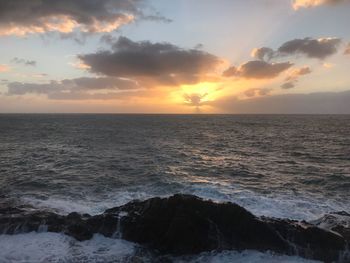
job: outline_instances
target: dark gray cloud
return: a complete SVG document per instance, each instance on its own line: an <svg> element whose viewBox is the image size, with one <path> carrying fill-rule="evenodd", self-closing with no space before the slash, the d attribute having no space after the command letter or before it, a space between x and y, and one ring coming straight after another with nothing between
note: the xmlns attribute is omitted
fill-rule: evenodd
<svg viewBox="0 0 350 263"><path fill-rule="evenodd" d="M76 29L82 32L90 33L103 32L110 32L117 29L122 25L130 23L136 19L166 20L157 14L144 14L140 7L146 5L144 0L44 0L0 0L0 35L25 35L29 33L43 33L50 32L71 33Z"/></svg>
<svg viewBox="0 0 350 263"><path fill-rule="evenodd" d="M235 67L231 67L222 74L227 77L232 77L230 76L239 77L250 79L254 78L255 79L269 79L277 77L280 74L291 67L293 64L289 62L277 63L270 63L263 61L258 60L254 61L250 61L244 64L237 68Z"/></svg>
<svg viewBox="0 0 350 263"><path fill-rule="evenodd" d="M264 96L269 95L272 90L273 89L267 88L252 88L254 89L249 89L244 92L244 95L247 97L252 98L250 97Z"/></svg>
<svg viewBox="0 0 350 263"><path fill-rule="evenodd" d="M33 60L28 60L20 58L15 57L15 58L12 59L12 62L18 64L22 64L26 66L36 66L37 64L37 62Z"/></svg>
<svg viewBox="0 0 350 263"><path fill-rule="evenodd" d="M251 54L253 58L265 61L270 61L275 55L275 51L272 49L267 47L263 47L261 48L257 48L253 49L253 50Z"/></svg>
<svg viewBox="0 0 350 263"><path fill-rule="evenodd" d="M321 38L319 39L305 38L303 39L296 39L289 41L285 43L280 47L279 46L278 52L282 55L297 55L299 54L304 55L310 58L324 59L327 57L332 55L336 53L341 43L341 39L337 38Z"/></svg>
<svg viewBox="0 0 350 263"><path fill-rule="evenodd" d="M116 37L110 34L105 34L101 36L100 41L101 43L106 44L110 46L112 46L114 42L115 43L118 39Z"/></svg>
<svg viewBox="0 0 350 263"><path fill-rule="evenodd" d="M266 114L350 114L350 91L346 91L342 92L331 92L304 94L290 94L259 97L250 99L241 100L236 97L228 97L212 102L211 105L228 113Z"/></svg>
<svg viewBox="0 0 350 263"><path fill-rule="evenodd" d="M231 67L227 69L223 72L223 76L225 77L229 77L238 76L239 74L239 70L236 68L238 67L232 66Z"/></svg>
<svg viewBox="0 0 350 263"><path fill-rule="evenodd" d="M152 80L154 84L158 83L166 85L173 85L195 83L201 79L201 77L215 69L221 62L219 58L213 55L203 51L193 49L185 50L169 43L152 43L148 41L135 42L125 37L120 37L117 41L112 44L111 49L95 53L82 55L78 56L82 63L90 67L90 72L107 76L122 77L132 78L142 82L146 82Z"/></svg>
<svg viewBox="0 0 350 263"><path fill-rule="evenodd" d="M257 48L253 49L251 56L259 60L268 62L274 59L278 58L282 58L286 56L297 55L303 55L310 58L323 59L337 53L339 48L342 41L340 38L321 38L317 39L311 38L305 38L301 39L296 39L288 41L283 44L275 51L272 49L267 47Z"/></svg>
<svg viewBox="0 0 350 263"><path fill-rule="evenodd" d="M101 98L104 96L107 98L106 94L118 94L113 91L127 91L140 89L137 83L131 80L116 78L92 78L82 77L84 78L68 79L60 81L52 81L48 83L28 83L12 82L7 84L8 91L7 96L19 95L32 94L47 95L49 99L59 99L57 98L66 99L76 99L79 97L80 99L89 98ZM98 91L107 90L108 92L101 95Z"/></svg>
<svg viewBox="0 0 350 263"><path fill-rule="evenodd" d="M295 87L296 85L296 81L290 81L283 83L281 86L282 89L291 89Z"/></svg>

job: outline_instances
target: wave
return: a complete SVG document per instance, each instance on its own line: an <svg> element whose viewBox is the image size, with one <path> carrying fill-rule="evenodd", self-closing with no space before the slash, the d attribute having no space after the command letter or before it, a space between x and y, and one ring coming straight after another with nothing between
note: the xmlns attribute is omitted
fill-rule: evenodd
<svg viewBox="0 0 350 263"><path fill-rule="evenodd" d="M134 200L144 200L155 197L168 197L177 193L188 194L192 194L205 199L209 199L219 202L232 202L244 207L255 215L282 218L287 218L295 220L304 220L308 221L317 219L328 213L340 211L350 211L350 204L341 200L328 199L313 194L313 193L301 195L285 191L282 193L264 194L256 191L248 190L237 185L233 185L224 181L215 181L204 178L192 177L186 179L182 182L177 178L160 186L158 181L156 184L146 184L141 187L128 187L105 194L101 197L88 195L78 199L73 196L58 196L50 195L44 198L31 195L25 197L21 197L21 203L31 205L38 208L51 210L57 213L64 214L68 214L72 212L85 213L95 215L103 212L110 207L123 205Z"/></svg>

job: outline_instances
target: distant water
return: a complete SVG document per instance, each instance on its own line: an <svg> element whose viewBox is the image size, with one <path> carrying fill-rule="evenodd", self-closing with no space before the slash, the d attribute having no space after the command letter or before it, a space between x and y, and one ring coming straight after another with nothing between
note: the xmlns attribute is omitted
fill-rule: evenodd
<svg viewBox="0 0 350 263"><path fill-rule="evenodd" d="M189 193L219 201L229 201L236 202L257 215L309 220L317 218L328 212L344 210L350 212L350 115L141 115L140 115L0 115L0 200L20 204L30 204L39 209L46 208L64 214L74 211L95 214L134 199L143 199L155 196L166 196L176 193ZM109 254L109 246L118 246L120 253L131 253L133 245L118 240L114 241L101 237L96 237L88 243L81 243L69 246L73 242L69 238L59 234L41 233L18 236L0 236L0 247L7 247L0 252L0 259L22 260L10 257L12 247L26 247L26 240L33 240L33 235L37 238L38 254L41 246L52 246L59 250L68 246L77 253L86 254L85 249L93 253L102 251L97 247L105 245L105 256L113 260L118 254ZM230 252L214 256L202 254L201 262L214 262L219 257L241 260L246 256L251 258L250 262L273 261L270 255L252 252L247 254ZM275 258L276 262L296 262L294 257L283 260Z"/></svg>

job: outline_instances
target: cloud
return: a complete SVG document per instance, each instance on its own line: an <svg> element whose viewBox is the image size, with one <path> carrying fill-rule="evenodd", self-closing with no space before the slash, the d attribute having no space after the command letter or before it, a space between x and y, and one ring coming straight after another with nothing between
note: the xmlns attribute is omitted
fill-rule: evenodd
<svg viewBox="0 0 350 263"><path fill-rule="evenodd" d="M272 90L268 88L252 88L254 89L249 89L244 92L244 95L249 98L261 96L264 96L269 95Z"/></svg>
<svg viewBox="0 0 350 263"><path fill-rule="evenodd" d="M296 85L296 81L290 81L283 83L281 86L282 89L291 89L295 87Z"/></svg>
<svg viewBox="0 0 350 263"><path fill-rule="evenodd" d="M140 8L144 1L142 0L78 0L76 1L68 0L0 0L0 35L12 35L23 36L28 34L37 33L58 32L64 34L70 34L76 30L80 32L89 33L94 33L111 32L122 26L130 23L139 18L153 20L159 19L164 21L164 18L157 15L145 15Z"/></svg>
<svg viewBox="0 0 350 263"><path fill-rule="evenodd" d="M300 68L294 69L288 73L288 75L285 80L285 83L281 85L281 88L284 89L290 89L295 87L300 77L311 73L312 72L310 68L311 67L305 66Z"/></svg>
<svg viewBox="0 0 350 263"><path fill-rule="evenodd" d="M0 72L6 72L10 70L10 68L6 65L4 65L0 64Z"/></svg>
<svg viewBox="0 0 350 263"><path fill-rule="evenodd" d="M140 86L135 82L130 80L117 78L95 78L81 77L83 78L67 79L60 81L52 81L44 84L12 82L7 84L8 91L7 96L32 94L43 95L47 95L49 99L90 99L94 98L97 99L102 98L106 99L109 97L105 94L113 94L115 95L122 91L127 91L138 90Z"/></svg>
<svg viewBox="0 0 350 263"><path fill-rule="evenodd" d="M307 38L302 39L296 39L289 41L285 43L280 47L279 46L278 52L282 55L294 55L301 54L306 56L310 58L325 59L325 58L334 54L337 52L341 42L341 39L337 38L321 38L317 39Z"/></svg>
<svg viewBox="0 0 350 263"><path fill-rule="evenodd" d="M131 78L143 83L151 81L154 84L160 84L172 86L182 84L191 84L199 82L202 77L216 69L222 62L218 57L203 51L192 49L183 49L169 43L152 43L148 41L135 42L125 37L120 37L117 41L113 43L110 50L101 51L96 53L81 55L78 56L82 63L90 68L89 71L93 73L107 76Z"/></svg>
<svg viewBox="0 0 350 263"><path fill-rule="evenodd" d="M222 74L226 77L232 77L232 76L245 78L250 79L271 79L277 77L281 73L290 68L293 64L289 62L277 63L270 63L263 61L255 60L257 61L250 61L244 64L237 68L235 67L231 67Z"/></svg>
<svg viewBox="0 0 350 263"><path fill-rule="evenodd" d="M292 81L296 80L301 76L303 76L311 73L312 72L310 68L311 67L305 66L304 67L295 69L289 73L286 79L286 81Z"/></svg>
<svg viewBox="0 0 350 263"><path fill-rule="evenodd" d="M260 48L256 48L252 50L251 55L254 58L260 60L266 61L270 61L275 55L275 53L273 49L267 47L264 47Z"/></svg>
<svg viewBox="0 0 350 263"><path fill-rule="evenodd" d="M22 64L26 66L36 66L37 64L37 62L33 60L29 60L21 59L16 57L12 59L12 62L18 64Z"/></svg>
<svg viewBox="0 0 350 263"><path fill-rule="evenodd" d="M44 73L40 73L36 74L33 74L32 77L39 78L40 78L48 77L48 74Z"/></svg>
<svg viewBox="0 0 350 263"><path fill-rule="evenodd" d="M189 106L193 106L198 107L203 105L203 100L208 94L209 93L202 94L196 93L192 93L194 94L184 94L185 104Z"/></svg>
<svg viewBox="0 0 350 263"><path fill-rule="evenodd" d="M345 55L350 55L350 43L349 43L346 48L344 52Z"/></svg>
<svg viewBox="0 0 350 263"><path fill-rule="evenodd" d="M292 4L293 8L293 9L297 10L301 8L307 8L319 6L324 5L334 5L349 2L348 0L293 0Z"/></svg>
<svg viewBox="0 0 350 263"><path fill-rule="evenodd" d="M134 91L132 92L117 92L95 93L91 93L80 91L75 91L71 92L56 92L48 94L48 98L51 100L64 100L68 101L87 100L120 100L125 98L139 95L139 93Z"/></svg>
<svg viewBox="0 0 350 263"><path fill-rule="evenodd" d="M211 102L211 105L222 111L229 113L241 113L254 114L258 113L263 114L350 114L350 91L346 91L342 92L325 92L306 94L291 94L267 96L241 100L236 97L227 97Z"/></svg>
<svg viewBox="0 0 350 263"><path fill-rule="evenodd" d="M333 55L338 52L338 48L339 48L342 41L340 38L330 38L332 37L324 38L320 38L316 39L308 37L308 38L290 40L281 45L276 51L268 47L254 48L251 53L251 56L261 61L270 62L272 59L281 58L292 55L303 55L310 58L323 59L329 56ZM348 51L350 54L350 43L349 45Z"/></svg>
<svg viewBox="0 0 350 263"><path fill-rule="evenodd" d="M324 62L322 65L323 67L327 69L331 69L331 68L335 67L335 64L331 63Z"/></svg>

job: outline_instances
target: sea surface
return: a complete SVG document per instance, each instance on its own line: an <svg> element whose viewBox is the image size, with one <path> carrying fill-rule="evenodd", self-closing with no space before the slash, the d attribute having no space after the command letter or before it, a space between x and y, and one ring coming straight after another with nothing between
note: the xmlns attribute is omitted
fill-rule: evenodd
<svg viewBox="0 0 350 263"><path fill-rule="evenodd" d="M31 205L36 209L47 209L63 214L74 212L97 214L109 208L124 204L134 199L144 199L156 196L167 196L177 193L187 193L220 202L227 201L235 202L257 215L304 220L312 220L332 211L350 211L350 115L79 115L2 114L0 118L0 201ZM124 263L137 249L137 245L121 240L111 239L97 235L90 241L78 242L62 234L48 233L30 233L14 235L0 235L0 262L114 262L118 260ZM176 262L283 262L311 262L295 257L280 256L252 251L234 252L205 253L193 258L176 258Z"/></svg>

